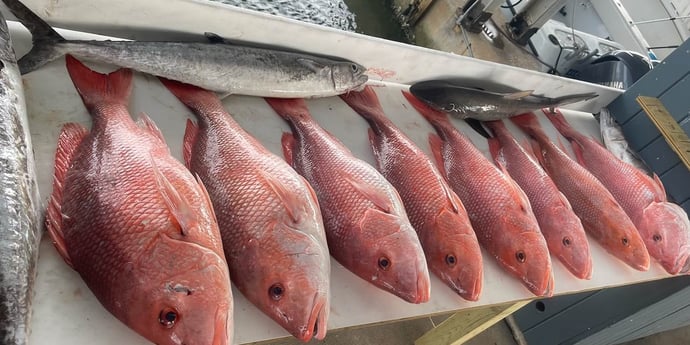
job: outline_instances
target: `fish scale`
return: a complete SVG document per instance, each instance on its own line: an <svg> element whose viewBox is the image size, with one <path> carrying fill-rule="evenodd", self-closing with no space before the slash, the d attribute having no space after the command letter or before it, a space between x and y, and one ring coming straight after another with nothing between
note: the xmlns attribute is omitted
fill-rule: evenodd
<svg viewBox="0 0 690 345"><path fill-rule="evenodd" d="M547 112L546 116L554 125L560 133L570 141L575 152L579 163L595 176L611 193L630 218L644 241L649 254L660 262L664 269L671 274L676 274L690 271L690 222L686 213L681 207L668 201L663 185L657 176L651 177L632 165L617 158L597 141L581 134L571 127L560 112L554 113Z"/></svg>
<svg viewBox="0 0 690 345"><path fill-rule="evenodd" d="M300 340L308 341L314 336L322 340L326 335L330 301L330 260L321 213L310 185L283 160L267 150L261 143L240 127L226 111L215 93L188 84L162 79L163 84L183 103L191 109L199 120L198 127L189 120L185 134L183 155L188 166L206 185L216 213L233 282L251 302ZM281 289L280 294L273 294L275 288Z"/></svg>
<svg viewBox="0 0 690 345"><path fill-rule="evenodd" d="M541 233L529 203L524 193L508 176L504 174L477 149L461 132L454 128L447 115L428 106L411 94L403 91L406 100L434 127L438 135L430 135L431 148L438 166L452 187L464 204L480 244L498 261L502 268L510 273L522 282L524 286L537 296L548 296L553 293L554 283L550 257L545 240Z"/></svg>
<svg viewBox="0 0 690 345"><path fill-rule="evenodd" d="M535 160L515 139L501 120L484 122L494 135L489 141L490 151L496 163L508 172L511 178L515 180L527 196L540 227L542 233L546 239L550 254L558 258L572 274L581 279L590 279L592 272L592 261L588 241L580 219L576 216L567 200L561 193L551 179Z"/></svg>
<svg viewBox="0 0 690 345"><path fill-rule="evenodd" d="M74 123L63 126L58 143L52 195L46 217L48 231L58 252L69 266L75 269L103 306L122 322L151 341L160 344L203 344L226 345L232 340L232 298L227 264L222 254L222 242L211 204L203 187L171 154L155 124L144 115L136 125L126 108L131 86L132 71L121 70L105 75L93 72L74 58L67 56L67 69L93 120L91 132Z"/></svg>
<svg viewBox="0 0 690 345"><path fill-rule="evenodd" d="M429 158L386 117L375 93L368 85L362 92L351 92L340 97L370 124L369 140L378 164L378 169L396 189L400 195L411 223L417 232L426 256L429 269L465 299L472 301L478 300L482 288L483 272L481 251L465 209L458 197L452 191Z"/></svg>
<svg viewBox="0 0 690 345"><path fill-rule="evenodd" d="M602 183L593 175L583 167L569 157L560 149L553 144L540 127L537 117L530 113L511 118L514 123L528 134L533 139L534 151L542 165L562 193L566 196L574 211L580 219L586 232L596 239L608 252L635 269L645 271L649 269L649 255L640 235L632 222L620 205Z"/></svg>
<svg viewBox="0 0 690 345"><path fill-rule="evenodd" d="M355 157L340 141L320 127L311 117L303 99L267 99L268 104L291 125L292 134L284 133L282 141L286 160L303 176L307 179L315 191L322 211L330 253L344 266L361 278L412 303L428 302L429 296L429 275L423 251L397 192L375 168Z"/></svg>

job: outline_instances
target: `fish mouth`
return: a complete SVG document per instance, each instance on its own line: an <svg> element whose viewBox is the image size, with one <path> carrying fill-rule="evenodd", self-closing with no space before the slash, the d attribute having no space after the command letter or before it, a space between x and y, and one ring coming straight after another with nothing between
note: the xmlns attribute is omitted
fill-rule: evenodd
<svg viewBox="0 0 690 345"><path fill-rule="evenodd" d="M318 292L314 297L313 307L306 328L302 329L300 333L297 337L300 340L306 342L310 341L312 337L314 337L319 340L323 340L325 338L327 331L327 326L328 310L329 306L327 302L327 298Z"/></svg>
<svg viewBox="0 0 690 345"><path fill-rule="evenodd" d="M668 267L664 267L668 273L673 275L680 274L687 274L690 270L690 260L688 260L690 256L690 246L686 245L681 247L681 252L682 254L678 256L672 266ZM666 264L662 266L667 266Z"/></svg>
<svg viewBox="0 0 690 345"><path fill-rule="evenodd" d="M482 287L483 283L483 276L479 275L471 288L472 289L464 292L465 293L460 293L460 296L464 299L470 301L478 301L481 294Z"/></svg>
<svg viewBox="0 0 690 345"><path fill-rule="evenodd" d="M226 345L231 344L232 330L232 323L228 321L230 315L227 310L228 310L227 306L222 306L217 309L216 313L214 329L214 335L212 343L214 345Z"/></svg>

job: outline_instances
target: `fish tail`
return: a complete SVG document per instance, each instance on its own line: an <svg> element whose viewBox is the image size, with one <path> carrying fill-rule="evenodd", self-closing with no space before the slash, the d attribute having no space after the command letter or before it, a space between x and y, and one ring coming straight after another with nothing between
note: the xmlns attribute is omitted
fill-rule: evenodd
<svg viewBox="0 0 690 345"><path fill-rule="evenodd" d="M37 69L65 54L56 47L56 43L65 41L65 39L60 35L47 23L18 0L2 0L5 4L19 21L29 30L32 36L33 47L26 55L19 59L18 64L21 74L25 74Z"/></svg>
<svg viewBox="0 0 690 345"><path fill-rule="evenodd" d="M446 126L451 126L450 120L446 114L432 108L416 97L410 93L402 90L403 95L412 106L433 126L438 129L442 128Z"/></svg>
<svg viewBox="0 0 690 345"><path fill-rule="evenodd" d="M159 79L164 86L180 101L202 118L213 112L205 111L203 110L214 109L221 109L223 108L220 100L214 92L189 84L184 83L177 81L159 77Z"/></svg>
<svg viewBox="0 0 690 345"><path fill-rule="evenodd" d="M304 99L300 98L288 99L290 98L265 98L266 101L277 114L288 122L294 122L301 119L311 119L308 108Z"/></svg>
<svg viewBox="0 0 690 345"><path fill-rule="evenodd" d="M74 57L67 55L66 60L67 69L75 87L80 95L86 107L90 110L99 104L105 103L112 104L118 104L127 106L132 86L132 79L133 75L131 69L119 69L108 74L101 74L90 69ZM89 111L93 114L101 113Z"/></svg>
<svg viewBox="0 0 690 345"><path fill-rule="evenodd" d="M571 141L579 138L579 133L575 131L567 121L562 113L558 110L552 111L545 110L544 112L546 116L562 136Z"/></svg>
<svg viewBox="0 0 690 345"><path fill-rule="evenodd" d="M507 134L508 130L502 120L494 120L492 121L484 121L483 123L490 131L493 137L496 137Z"/></svg>
<svg viewBox="0 0 690 345"><path fill-rule="evenodd" d="M558 97L553 99L555 106L561 106L569 104L592 99L598 97L598 93L591 92L587 93L569 95Z"/></svg>
<svg viewBox="0 0 690 345"><path fill-rule="evenodd" d="M371 86L367 85L361 92L352 91L340 95L341 99L360 115L368 121L374 121L379 120L384 117L383 111L377 95Z"/></svg>
<svg viewBox="0 0 690 345"><path fill-rule="evenodd" d="M534 113L526 113L521 115L510 117L510 120L522 130L527 134L534 138L541 138L545 135L539 123L538 119Z"/></svg>

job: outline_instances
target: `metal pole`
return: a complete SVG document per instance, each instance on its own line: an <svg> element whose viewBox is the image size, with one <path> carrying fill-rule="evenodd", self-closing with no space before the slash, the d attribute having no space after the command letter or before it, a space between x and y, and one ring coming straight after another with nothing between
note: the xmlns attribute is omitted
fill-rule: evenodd
<svg viewBox="0 0 690 345"><path fill-rule="evenodd" d="M673 21L679 19L689 19L690 17L690 16L682 16L678 17L673 17L657 19L647 20L645 21L633 22L629 23L632 25L635 25L651 23L667 21Z"/></svg>

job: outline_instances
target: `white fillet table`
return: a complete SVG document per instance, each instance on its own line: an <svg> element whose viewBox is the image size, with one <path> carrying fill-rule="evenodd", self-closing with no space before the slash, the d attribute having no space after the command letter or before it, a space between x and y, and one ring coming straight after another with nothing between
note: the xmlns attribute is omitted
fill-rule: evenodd
<svg viewBox="0 0 690 345"><path fill-rule="evenodd" d="M142 3L130 0L115 2L103 0L77 1L28 0L24 2L57 27L132 39L204 39L199 35L207 30L228 38L276 45L348 58L372 68L371 75L386 114L426 153L430 153L427 138L432 129L426 122L403 98L400 91L417 80L445 77L482 79L553 96L594 91L601 95L594 100L573 105L563 112L574 126L582 132L598 137L598 126L589 112L596 112L620 94L617 90L484 61L317 26L204 1L184 0L175 1L153 0ZM495 321L515 310L534 297L519 282L500 270L492 258L484 253L484 288L479 302L465 302L433 275L431 281L431 300L426 304L412 305L378 289L354 275L332 259L332 306L328 326L331 330L487 307L482 313L482 319ZM145 344L149 343L111 316L98 302L79 276L64 263L45 235L41 245L33 313L31 344ZM42 202L44 206L51 189L54 153L60 127L67 122L78 122L90 127L90 119L66 72L63 58L23 77ZM174 155L181 159L181 146L186 118L193 116L152 76L136 73L130 107L133 116L145 111L160 127ZM559 295L666 278L667 274L654 261L648 272L635 271L605 252L602 247L590 239L594 268L592 279L587 281L574 278L554 258L555 294ZM335 135L357 156L374 164L367 137L367 123L337 97L308 100L309 109L318 123ZM281 154L280 137L289 128L261 98L232 95L224 99L224 105L239 123L274 153ZM287 332L262 313L235 290L235 345L290 336ZM30 47L30 36L19 23L9 22L17 54L21 57ZM476 134L462 121L454 120L455 124L488 156L487 141ZM106 38L83 32L60 30L68 38ZM542 116L542 124L553 139L558 138L555 131ZM104 73L116 67L87 63ZM509 123L510 130L519 137L524 136ZM436 340L448 344L459 339ZM2 7L8 19L14 18Z"/></svg>

